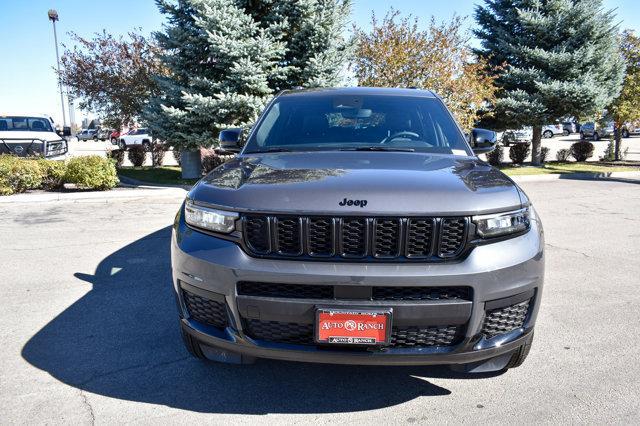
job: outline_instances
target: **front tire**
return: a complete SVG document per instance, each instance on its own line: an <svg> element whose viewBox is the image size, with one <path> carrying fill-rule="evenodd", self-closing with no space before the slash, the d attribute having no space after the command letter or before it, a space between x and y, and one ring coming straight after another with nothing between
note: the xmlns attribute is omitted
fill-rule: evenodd
<svg viewBox="0 0 640 426"><path fill-rule="evenodd" d="M120 141L118 144L119 148L122 150L126 150L126 143L124 141Z"/></svg>
<svg viewBox="0 0 640 426"><path fill-rule="evenodd" d="M580 140L585 140L585 137L584 132L581 131L580 134Z"/></svg>
<svg viewBox="0 0 640 426"><path fill-rule="evenodd" d="M563 129L563 136L567 137L568 135L569 137L570 133L569 131L565 129L564 131Z"/></svg>
<svg viewBox="0 0 640 426"><path fill-rule="evenodd" d="M146 141L143 141L142 144L143 149L148 152L151 150L151 146L150 142Z"/></svg>
<svg viewBox="0 0 640 426"><path fill-rule="evenodd" d="M600 137L598 133L596 132L594 132L593 136L593 140L595 141L599 141L600 139Z"/></svg>
<svg viewBox="0 0 640 426"><path fill-rule="evenodd" d="M552 132L548 130L544 132L543 133L543 137L549 139L553 137L553 132Z"/></svg>
<svg viewBox="0 0 640 426"><path fill-rule="evenodd" d="M628 130L627 129L623 129L622 132L622 137L625 138L629 138L630 135Z"/></svg>

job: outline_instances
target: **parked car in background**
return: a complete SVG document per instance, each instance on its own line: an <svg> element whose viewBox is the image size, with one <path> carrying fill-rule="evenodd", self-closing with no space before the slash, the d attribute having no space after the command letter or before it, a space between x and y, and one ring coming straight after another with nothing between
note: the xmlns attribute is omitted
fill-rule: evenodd
<svg viewBox="0 0 640 426"><path fill-rule="evenodd" d="M532 128L530 127L526 127L516 130L507 130L502 133L501 141L505 147L507 147L513 144L517 144L522 143L526 144L531 143L533 137Z"/></svg>
<svg viewBox="0 0 640 426"><path fill-rule="evenodd" d="M86 141L94 139L94 137L97 133L97 129L83 129L81 132L77 133L76 138L77 136L78 141Z"/></svg>
<svg viewBox="0 0 640 426"><path fill-rule="evenodd" d="M554 124L552 125L547 125L543 126L542 131L542 137L548 139L553 137L557 135L564 134L564 129L562 124Z"/></svg>
<svg viewBox="0 0 640 426"><path fill-rule="evenodd" d="M22 157L31 156L43 156L49 159L64 160L68 151L68 144L64 137L70 135L70 130L67 126L63 132L57 133L52 124L52 120L47 115L37 115L0 115L0 154L8 154Z"/></svg>
<svg viewBox="0 0 640 426"><path fill-rule="evenodd" d="M105 141L110 139L110 136L113 131L112 129L104 128L97 131L94 136L94 140L96 140Z"/></svg>
<svg viewBox="0 0 640 426"><path fill-rule="evenodd" d="M581 126L580 133L580 139L591 139L594 141L598 141L601 139L607 139L613 136L614 132L614 127L613 122L598 123L596 122L586 122Z"/></svg>
<svg viewBox="0 0 640 426"><path fill-rule="evenodd" d="M126 149L130 146L139 145L143 146L146 150L149 150L153 141L153 139L148 128L140 128L139 129L133 130L124 135L120 136L118 140L118 144L121 149Z"/></svg>
<svg viewBox="0 0 640 426"><path fill-rule="evenodd" d="M640 127L633 123L625 123L622 128L622 137L624 138L628 138L632 135L640 135Z"/></svg>
<svg viewBox="0 0 640 426"><path fill-rule="evenodd" d="M577 133L580 131L580 126L579 124L575 122L571 122L567 121L562 123L563 133L564 136L569 136L570 134Z"/></svg>

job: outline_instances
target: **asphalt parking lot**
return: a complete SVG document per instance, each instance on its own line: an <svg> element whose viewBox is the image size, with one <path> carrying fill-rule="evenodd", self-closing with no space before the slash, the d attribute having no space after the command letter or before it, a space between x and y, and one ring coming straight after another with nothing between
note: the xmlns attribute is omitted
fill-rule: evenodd
<svg viewBox="0 0 640 426"><path fill-rule="evenodd" d="M3 263L0 273L0 359L0 423L228 423L488 423L638 423L640 419L640 320L640 180L585 181L564 179L552 182L531 182L522 185L534 202L545 225L547 247L547 276L533 350L524 366L501 375L465 376L437 367L362 367L315 365L259 360L255 365L241 366L202 363L190 358L181 345L170 287L169 228L181 200L178 196L167 197L1 204L0 241Z"/></svg>

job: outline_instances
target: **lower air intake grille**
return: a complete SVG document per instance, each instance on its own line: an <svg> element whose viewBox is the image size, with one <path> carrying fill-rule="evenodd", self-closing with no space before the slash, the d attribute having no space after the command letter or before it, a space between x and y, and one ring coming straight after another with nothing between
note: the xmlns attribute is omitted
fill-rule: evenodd
<svg viewBox="0 0 640 426"><path fill-rule="evenodd" d="M228 324L226 309L224 303L219 302L204 298L189 292L183 289L183 298L189 313L190 317L199 322L224 329Z"/></svg>
<svg viewBox="0 0 640 426"><path fill-rule="evenodd" d="M406 327L404 328L394 327L392 331L391 342L391 347L419 347L442 346L450 346L458 341L459 336L459 327L455 326L449 326L437 327Z"/></svg>
<svg viewBox="0 0 640 426"><path fill-rule="evenodd" d="M529 309L530 301L526 301L506 307L495 309L487 312L483 325L482 334L484 338L491 338L501 334L507 333L522 327L526 318Z"/></svg>
<svg viewBox="0 0 640 426"><path fill-rule="evenodd" d="M282 343L305 345L315 345L313 334L314 330L313 324L305 324L270 321L263 321L252 319L245 319L245 332L250 337L260 340ZM451 346L460 341L461 335L459 326L436 326L432 327L393 327L390 348L416 347Z"/></svg>

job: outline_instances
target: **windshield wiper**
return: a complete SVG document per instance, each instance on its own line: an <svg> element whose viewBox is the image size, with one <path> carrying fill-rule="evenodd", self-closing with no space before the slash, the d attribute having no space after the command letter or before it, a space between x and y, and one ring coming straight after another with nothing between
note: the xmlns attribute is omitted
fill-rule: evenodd
<svg viewBox="0 0 640 426"><path fill-rule="evenodd" d="M291 150L286 148L268 148L268 149L257 151L248 152L248 154L261 153L266 153L285 152L291 152Z"/></svg>
<svg viewBox="0 0 640 426"><path fill-rule="evenodd" d="M385 151L406 152L413 152L416 150L412 148L396 148L392 147L372 146L364 146L366 147L343 148L339 149L342 151Z"/></svg>

